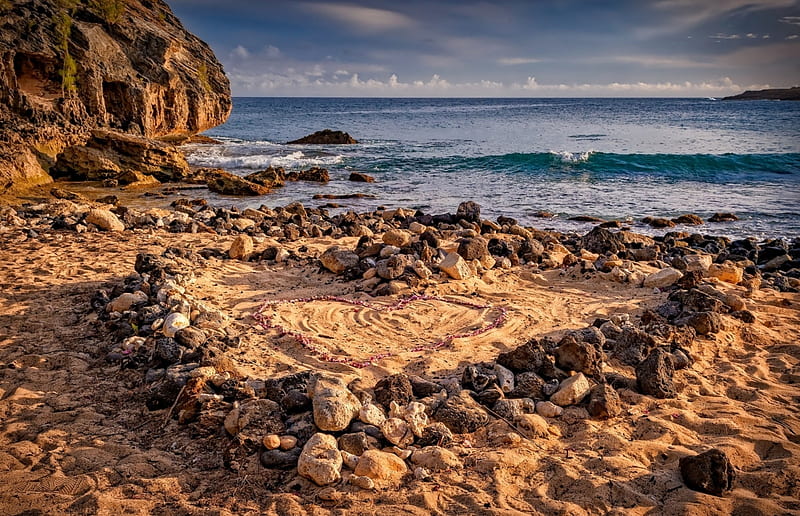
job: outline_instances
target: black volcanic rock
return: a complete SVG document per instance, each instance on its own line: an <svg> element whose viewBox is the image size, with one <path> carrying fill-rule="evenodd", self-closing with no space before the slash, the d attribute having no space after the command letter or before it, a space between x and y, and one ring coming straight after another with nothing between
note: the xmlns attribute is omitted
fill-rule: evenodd
<svg viewBox="0 0 800 516"><path fill-rule="evenodd" d="M335 144L356 144L359 142L351 137L348 133L340 131L334 131L329 129L325 129L299 139L288 142L288 144L324 144L328 145Z"/></svg>

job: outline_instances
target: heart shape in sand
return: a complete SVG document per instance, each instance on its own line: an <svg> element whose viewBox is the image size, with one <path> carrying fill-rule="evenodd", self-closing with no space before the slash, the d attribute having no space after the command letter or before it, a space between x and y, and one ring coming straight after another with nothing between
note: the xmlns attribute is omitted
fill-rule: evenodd
<svg viewBox="0 0 800 516"><path fill-rule="evenodd" d="M506 321L507 309L503 307L497 307L441 297L422 295L414 295L401 299L392 304L379 304L333 296L322 296L284 300L266 300L252 316L259 326L266 330L278 330L281 334L292 338L320 360L348 365L357 368L362 368L373 364L378 360L394 356L403 351L417 352L424 351L434 351L451 344L456 339L466 338L480 335L498 327ZM311 303L316 301L324 301L340 303L356 307L356 311L372 311L380 313L394 312L406 308L415 303L425 301L436 301L475 310L491 310L497 313L496 317L490 322L471 330L450 333L433 342L415 346L407 350L385 352L374 354L362 359L358 359L332 353L319 345L306 333L288 327L275 321L277 313L276 309L281 305L294 305Z"/></svg>

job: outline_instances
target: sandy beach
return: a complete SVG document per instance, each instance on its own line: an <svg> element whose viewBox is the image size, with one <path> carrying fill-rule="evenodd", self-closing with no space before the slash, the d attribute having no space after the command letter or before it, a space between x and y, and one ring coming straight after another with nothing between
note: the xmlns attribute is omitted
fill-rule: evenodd
<svg viewBox="0 0 800 516"><path fill-rule="evenodd" d="M226 415L249 398L219 393L218 414L189 415L174 403L149 411L155 367L153 338L143 339L149 363L126 360L119 352L130 333L106 305L126 291L146 290L134 268L141 253L164 257L198 328L203 315L215 314L216 324L205 326L215 349L198 360L250 388L253 400L265 382L305 371L341 382L362 401L374 399L376 382L399 373L436 382L450 399L463 388L465 367L494 360L534 338L554 345L570 332L590 327L597 319L642 328L642 315L661 306L678 286L655 288L614 281L612 274L580 266L592 254L561 253L557 237L544 238L546 250L539 262L477 269L466 279L456 280L433 267L431 278L393 285L391 294L373 297L375 285L362 278L346 280L320 266L319 258L333 245L355 250L358 236L285 238L265 235L262 231L178 232L143 225L102 232L88 224L84 233L48 227L53 213L76 210L62 200L46 209L20 208L16 222L6 211L0 237L0 329L0 415L0 504L8 514L666 514L792 514L800 512L798 392L800 319L798 295L748 283L733 284L708 276L700 282L742 300L754 323L722 313L717 331L690 339L684 347L692 363L673 373L675 396L661 399L638 392L635 371L607 348L598 378L608 378L619 396L618 409L608 418L590 416L586 400L566 404L558 417L543 417L534 411L503 419L488 410L476 431L453 432L445 454L427 462L426 473L417 473L419 447L412 442L393 449L387 441L370 438L370 446L399 458L407 469L377 480L368 490L353 485L354 472L345 464L337 480L321 486L294 469L263 466L264 443L253 446L231 435ZM271 321L308 337L331 357L359 360L380 353L392 354L363 368L327 361L294 339L258 326L253 318L263 302L329 296L387 306L416 293L444 300L419 300L391 313L332 300L301 301L268 307ZM680 475L679 460L714 448L724 451L735 471L732 489L720 497L690 489ZM254 254L277 246L281 259L232 259L226 255L243 233L253 234ZM502 326L434 350L426 347L447 336L472 331L495 320L500 307L508 314ZM625 268L647 277L665 266L656 260L625 261ZM373 217L384 231L407 230L412 218ZM441 249L456 249L461 229L443 233ZM203 408L220 388L206 387ZM310 418L306 409L286 422ZM340 437L350 430L320 432ZM160 211L166 221L177 212ZM297 447L309 436L300 431ZM491 307L472 308L451 301ZM414 396L430 409L432 401Z"/></svg>

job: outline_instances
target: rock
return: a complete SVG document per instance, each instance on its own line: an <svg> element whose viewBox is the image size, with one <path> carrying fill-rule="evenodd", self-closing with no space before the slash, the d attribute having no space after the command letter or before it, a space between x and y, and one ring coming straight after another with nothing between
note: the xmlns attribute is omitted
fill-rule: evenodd
<svg viewBox="0 0 800 516"><path fill-rule="evenodd" d="M614 417L622 412L621 402L619 396L614 388L607 384L598 384L591 389L589 397L588 411L593 417L602 418L607 418Z"/></svg>
<svg viewBox="0 0 800 516"><path fill-rule="evenodd" d="M344 466L353 471L357 466L359 458L358 456L344 450L340 450Z"/></svg>
<svg viewBox="0 0 800 516"><path fill-rule="evenodd" d="M467 201L459 204L457 209L456 218L465 220L469 222L480 224L481 220L481 206L472 201Z"/></svg>
<svg viewBox="0 0 800 516"><path fill-rule="evenodd" d="M204 170L207 187L213 192L225 195L240 196L259 196L268 194L270 189L260 184L254 183L232 173L220 169Z"/></svg>
<svg viewBox="0 0 800 516"><path fill-rule="evenodd" d="M466 261L457 253L451 252L438 264L438 268L451 278L458 280L462 280L469 277L472 273Z"/></svg>
<svg viewBox="0 0 800 516"><path fill-rule="evenodd" d="M568 334L559 342L559 346L553 351L556 361L556 366L566 371L576 371L584 373L591 376L600 375L602 368L602 364L604 359L601 347L582 340L578 340L577 335L573 334Z"/></svg>
<svg viewBox="0 0 800 516"><path fill-rule="evenodd" d="M93 224L99 228L107 231L111 231L115 232L124 231L125 226L113 212L107 210L96 208L89 211L85 218L85 222Z"/></svg>
<svg viewBox="0 0 800 516"><path fill-rule="evenodd" d="M743 268L737 266L730 262L725 262L721 264L713 264L708 268L707 275L710 277L716 278L722 281L736 285L742 281L744 272Z"/></svg>
<svg viewBox="0 0 800 516"><path fill-rule="evenodd" d="M524 398L519 398L515 399L503 399L497 400L492 409L496 414L508 420L513 420L519 415L526 413L530 413L535 411L535 404L532 399Z"/></svg>
<svg viewBox="0 0 800 516"><path fill-rule="evenodd" d="M709 219L710 222L730 222L740 220L736 215L732 213L722 212L718 212L713 215Z"/></svg>
<svg viewBox="0 0 800 516"><path fill-rule="evenodd" d="M350 484L361 489L368 490L375 490L375 482L370 477L364 476L352 475L349 479Z"/></svg>
<svg viewBox="0 0 800 516"><path fill-rule="evenodd" d="M547 417L551 418L558 417L563 413L563 408L549 401L540 401L536 403L536 413L543 417Z"/></svg>
<svg viewBox="0 0 800 516"><path fill-rule="evenodd" d="M714 312L696 312L675 321L676 325L685 325L693 328L700 335L707 335L719 332L722 328L722 319L720 315Z"/></svg>
<svg viewBox="0 0 800 516"><path fill-rule="evenodd" d="M473 260L482 260L490 255L487 241L479 236L474 238L464 238L459 240L457 252L461 257L468 261Z"/></svg>
<svg viewBox="0 0 800 516"><path fill-rule="evenodd" d="M270 188L279 187L284 186L286 178L285 170L281 167L274 167L270 166L267 169L255 172L245 176L245 180Z"/></svg>
<svg viewBox="0 0 800 516"><path fill-rule="evenodd" d="M644 280L643 287L650 288L664 288L672 285L680 279L683 275L679 270L670 267L667 267L649 275Z"/></svg>
<svg viewBox="0 0 800 516"><path fill-rule="evenodd" d="M659 398L674 398L676 394L672 378L674 371L674 366L671 354L662 349L657 348L644 360L635 368L638 388L644 394Z"/></svg>
<svg viewBox="0 0 800 516"><path fill-rule="evenodd" d="M382 423L386 420L386 416L380 407L371 403L366 403L360 408L358 416L359 420L366 424L380 427Z"/></svg>
<svg viewBox="0 0 800 516"><path fill-rule="evenodd" d="M428 280L432 276L432 272L425 264L423 260L417 260L413 263L412 267L415 273L419 277L424 280Z"/></svg>
<svg viewBox="0 0 800 516"><path fill-rule="evenodd" d="M369 175L357 172L351 172L348 179L349 181L358 182L362 182L371 183L375 182L375 178Z"/></svg>
<svg viewBox="0 0 800 516"><path fill-rule="evenodd" d="M386 232L382 237L382 241L388 245L395 246L399 248L408 247L412 242L412 234L407 231L399 229L393 229Z"/></svg>
<svg viewBox="0 0 800 516"><path fill-rule="evenodd" d="M358 414L362 404L355 395L347 389L346 385L339 378L320 376L311 378L308 384L308 394L312 401L314 422L320 430L333 432L344 430Z"/></svg>
<svg viewBox="0 0 800 516"><path fill-rule="evenodd" d="M206 342L208 338L205 332L201 329L191 326L179 329L175 334L175 340L181 345L190 349L195 349L200 347Z"/></svg>
<svg viewBox="0 0 800 516"><path fill-rule="evenodd" d="M267 450L260 455L260 461L263 466L270 469L278 469L287 470L292 469L297 465L301 450L300 448L294 448L294 449L287 451L281 449Z"/></svg>
<svg viewBox="0 0 800 516"><path fill-rule="evenodd" d="M525 372L515 375L515 386L513 391L508 394L511 398L519 398L542 399L544 396L542 392L542 388L545 382L538 374L531 372Z"/></svg>
<svg viewBox="0 0 800 516"><path fill-rule="evenodd" d="M320 167L313 167L309 169L301 171L297 173L296 180L313 182L326 183L330 181L329 171L327 169ZM295 178L291 173L287 178L291 180Z"/></svg>
<svg viewBox="0 0 800 516"><path fill-rule="evenodd" d="M452 433L446 425L440 422L436 422L431 424L424 429L423 434L417 441L417 445L422 446L445 446L451 442L453 437Z"/></svg>
<svg viewBox="0 0 800 516"><path fill-rule="evenodd" d="M338 438L338 446L340 450L345 451L356 456L360 456L368 449L376 448L378 443L374 438L370 437L364 432L355 432L344 434Z"/></svg>
<svg viewBox="0 0 800 516"><path fill-rule="evenodd" d="M555 374L555 367L551 359L544 350L539 341L535 339L531 339L526 343L518 347L511 351L502 353L498 355L496 362L516 373L529 372L534 372L545 378L553 378Z"/></svg>
<svg viewBox="0 0 800 516"><path fill-rule="evenodd" d="M395 455L391 453L384 452L379 450L367 450L360 458L355 470L355 475L360 476L365 476L384 485L397 485L406 474L408 469L404 461Z"/></svg>
<svg viewBox="0 0 800 516"><path fill-rule="evenodd" d="M281 443L281 440L279 436L275 434L269 434L263 437L262 442L263 446L268 450L273 450L279 448Z"/></svg>
<svg viewBox="0 0 800 516"><path fill-rule="evenodd" d="M391 443L398 446L407 446L413 443L414 439L414 435L408 423L401 419L392 417L385 420L380 428L384 437Z"/></svg>
<svg viewBox="0 0 800 516"><path fill-rule="evenodd" d="M464 388L470 389L474 391L479 392L494 384L496 380L496 375L491 364L485 363L466 366L463 372L461 381ZM503 396L501 391L500 396Z"/></svg>
<svg viewBox="0 0 800 516"><path fill-rule="evenodd" d="M721 496L732 489L736 474L734 468L724 452L718 449L712 449L698 455L682 457L679 462L682 479L690 489L703 492L717 496Z"/></svg>
<svg viewBox="0 0 800 516"><path fill-rule="evenodd" d="M123 312L131 309L135 305L148 302L148 295L141 291L137 291L132 293L123 293L108 304L106 308L108 312Z"/></svg>
<svg viewBox="0 0 800 516"><path fill-rule="evenodd" d="M626 245L621 234L613 232L607 229L597 226L582 237L579 243L580 247L594 253L604 254L617 253L626 249Z"/></svg>
<svg viewBox="0 0 800 516"><path fill-rule="evenodd" d="M167 337L173 338L178 331L189 326L190 322L186 316L179 312L172 312L165 319L162 328L162 333Z"/></svg>
<svg viewBox="0 0 800 516"><path fill-rule="evenodd" d="M451 469L459 469L463 467L461 460L452 452L448 449L437 446L428 446L413 452L410 458L411 463L417 466L432 471L441 471Z"/></svg>
<svg viewBox="0 0 800 516"><path fill-rule="evenodd" d="M404 406L408 404L413 398L413 391L411 383L407 375L401 373L385 377L378 381L374 388L375 400L389 410L390 405L393 401L399 405Z"/></svg>
<svg viewBox="0 0 800 516"><path fill-rule="evenodd" d="M514 420L515 425L530 439L539 438L546 438L550 436L550 425L541 415L535 414L519 414Z"/></svg>
<svg viewBox="0 0 800 516"><path fill-rule="evenodd" d="M429 422L425 405L418 402L411 402L405 407L403 407L398 410L398 414L403 420L407 422L413 434L417 437L421 437L425 428Z"/></svg>
<svg viewBox="0 0 800 516"><path fill-rule="evenodd" d="M375 269L377 276L387 280L392 280L400 277L405 270L406 261L402 255L393 255L386 259L377 261Z"/></svg>
<svg viewBox="0 0 800 516"><path fill-rule="evenodd" d="M513 372L499 364L495 364L493 369L496 377L496 383L506 395L514 391L515 387L515 377Z"/></svg>
<svg viewBox="0 0 800 516"><path fill-rule="evenodd" d="M340 131L334 131L329 129L325 129L306 136L299 139L288 142L288 144L322 144L326 145L339 144L355 144L359 143L348 134L348 133Z"/></svg>
<svg viewBox="0 0 800 516"><path fill-rule="evenodd" d="M280 437L280 441L279 446L281 450L290 450L294 449L297 445L298 441L297 437L290 435L285 435Z"/></svg>
<svg viewBox="0 0 800 516"><path fill-rule="evenodd" d="M703 225L704 223L702 218L694 214L685 214L678 217L672 219L672 222L679 224L694 225Z"/></svg>
<svg viewBox="0 0 800 516"><path fill-rule="evenodd" d="M568 378L561 383L558 390L549 398L551 402L562 407L579 403L590 393L591 387L588 380L583 373L579 373Z"/></svg>
<svg viewBox="0 0 800 516"><path fill-rule="evenodd" d="M338 246L332 246L325 251L320 257L320 261L324 267L335 274L341 274L347 269L358 266L360 259L358 255L348 249Z"/></svg>
<svg viewBox="0 0 800 516"><path fill-rule="evenodd" d="M434 419L446 425L448 429L455 433L468 433L473 432L479 428L488 424L489 418L484 409L469 396L468 391L462 391L458 395L450 397L441 404L432 415Z"/></svg>
<svg viewBox="0 0 800 516"><path fill-rule="evenodd" d="M297 463L298 474L311 480L319 486L325 486L338 482L341 478L341 471L343 464L343 460L337 446L336 440L332 435L321 433L315 433L308 441L303 448Z"/></svg>
<svg viewBox="0 0 800 516"><path fill-rule="evenodd" d="M709 268L713 262L713 259L711 255L704 254L700 255L687 255L683 257L687 272L699 271L705 273Z"/></svg>
<svg viewBox="0 0 800 516"><path fill-rule="evenodd" d="M244 233L236 237L232 243L228 253L231 259L247 261L254 252L254 244L252 238Z"/></svg>
<svg viewBox="0 0 800 516"><path fill-rule="evenodd" d="M124 185L126 190L131 190L139 188L144 188L153 187L161 184L157 179L150 175L144 174L138 171L133 170L129 170L124 172L117 177L118 184Z"/></svg>
<svg viewBox="0 0 800 516"><path fill-rule="evenodd" d="M256 447L262 444L267 435L280 433L284 431L283 414L279 405L271 400L261 399L254 399L245 402L232 410L225 419L224 425L227 432L241 443Z"/></svg>
<svg viewBox="0 0 800 516"><path fill-rule="evenodd" d="M439 384L425 379L419 376L412 375L408 377L412 388L412 394L419 398L423 398L437 394L443 390L443 387Z"/></svg>
<svg viewBox="0 0 800 516"><path fill-rule="evenodd" d="M674 227L675 223L669 219L657 217L645 217L642 222L647 224L654 228L663 228Z"/></svg>

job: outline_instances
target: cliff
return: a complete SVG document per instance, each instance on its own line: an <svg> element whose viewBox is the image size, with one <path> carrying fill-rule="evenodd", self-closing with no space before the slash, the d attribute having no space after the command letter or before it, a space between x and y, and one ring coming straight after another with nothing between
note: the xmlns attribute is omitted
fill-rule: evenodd
<svg viewBox="0 0 800 516"><path fill-rule="evenodd" d="M796 101L800 100L800 87L791 87L793 88L779 89L769 89L754 91L749 90L737 95L725 97L721 100L792 100Z"/></svg>
<svg viewBox="0 0 800 516"><path fill-rule="evenodd" d="M223 123L230 113L231 105L229 82L211 48L186 30L162 0L0 0L0 193L52 181L47 171L66 147L85 144L97 129L148 139L179 140Z"/></svg>

